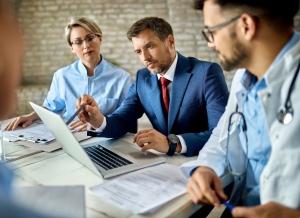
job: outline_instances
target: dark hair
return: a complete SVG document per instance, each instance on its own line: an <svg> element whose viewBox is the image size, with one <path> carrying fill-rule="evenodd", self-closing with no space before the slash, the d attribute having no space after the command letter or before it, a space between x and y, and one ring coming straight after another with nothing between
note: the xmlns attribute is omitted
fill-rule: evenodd
<svg viewBox="0 0 300 218"><path fill-rule="evenodd" d="M146 17L144 18L139 20L133 24L127 32L127 38L131 41L132 41L132 37L137 37L139 33L148 28L152 29L154 32L154 33L161 41L165 41L166 38L170 35L174 36L173 35L173 31L171 25L163 19L162 18L154 17Z"/></svg>
<svg viewBox="0 0 300 218"><path fill-rule="evenodd" d="M263 16L274 23L275 22L279 22L293 25L293 19L299 9L299 0L287 0L283 1L275 0L212 0L222 8L227 9L240 9L245 12L251 14L251 12L255 14L256 11L261 11ZM206 0L194 0L194 8L197 10L203 10L203 5Z"/></svg>

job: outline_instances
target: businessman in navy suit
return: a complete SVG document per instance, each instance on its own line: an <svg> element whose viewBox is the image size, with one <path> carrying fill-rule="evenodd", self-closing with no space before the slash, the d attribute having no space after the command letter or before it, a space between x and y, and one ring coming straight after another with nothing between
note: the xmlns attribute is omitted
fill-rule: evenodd
<svg viewBox="0 0 300 218"><path fill-rule="evenodd" d="M133 24L127 33L128 39L132 41L135 51L143 63L147 67L138 71L136 75L136 80L131 87L125 99L120 107L112 114L104 116L100 112L97 104L91 96L84 95L77 100L76 111L82 104L87 104L84 109L78 116L83 122L88 122L89 135L113 138L119 138L128 131L129 126L133 123L145 113L152 124L153 128L140 131L135 135L134 140L144 151L152 149L165 153L171 156L176 152L185 154L189 156L197 155L209 138L225 109L228 97L228 91L222 69L218 64L203 61L190 57L186 58L175 50L175 40L173 34L172 27L165 20L155 17L146 17Z"/></svg>

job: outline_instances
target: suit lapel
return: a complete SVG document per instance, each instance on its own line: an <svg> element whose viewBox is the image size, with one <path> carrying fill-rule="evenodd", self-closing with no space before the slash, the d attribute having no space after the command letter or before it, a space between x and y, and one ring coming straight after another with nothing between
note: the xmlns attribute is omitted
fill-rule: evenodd
<svg viewBox="0 0 300 218"><path fill-rule="evenodd" d="M190 65L188 59L178 53L178 59L171 90L170 102L169 106L168 127L168 134L170 134L173 125L176 117L178 113L180 106L184 96L185 92L190 80L192 74L188 72L186 72L190 69Z"/></svg>
<svg viewBox="0 0 300 218"><path fill-rule="evenodd" d="M161 100L161 93L159 85L157 76L151 75L152 76L148 77L145 78L146 88L150 103L157 118L163 132L162 133L166 135L167 133L167 124L164 115L163 107L164 109L164 107Z"/></svg>

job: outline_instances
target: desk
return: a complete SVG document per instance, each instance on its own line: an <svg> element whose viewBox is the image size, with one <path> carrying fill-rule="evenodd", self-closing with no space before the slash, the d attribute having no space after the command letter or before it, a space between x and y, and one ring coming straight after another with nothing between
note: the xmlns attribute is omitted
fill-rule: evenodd
<svg viewBox="0 0 300 218"><path fill-rule="evenodd" d="M78 185L85 185L86 217L137 217L188 217L201 207L192 203L186 193L163 206L153 213L145 215L136 215L118 208L108 203L94 195L90 192L89 188L109 180L111 179L103 179L97 176L62 150L61 149L50 153L44 152L35 154L31 156L10 162L8 165L15 173L15 180L13 184L15 186L45 186ZM160 153L158 154L167 158L167 163L179 166L185 162L196 159L197 157L187 157L177 154L172 157ZM4 142L6 143L7 151L17 150L23 154L25 154L29 148L26 148L15 143ZM102 140L107 140L104 138L92 138L81 143L83 144L91 143ZM127 142L132 142L133 134L127 134L121 138ZM230 182L226 180L227 176L224 180L224 186Z"/></svg>

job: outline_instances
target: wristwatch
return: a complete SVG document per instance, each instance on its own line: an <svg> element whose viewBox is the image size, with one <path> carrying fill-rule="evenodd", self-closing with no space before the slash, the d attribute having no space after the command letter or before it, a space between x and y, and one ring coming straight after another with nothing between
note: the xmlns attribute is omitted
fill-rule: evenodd
<svg viewBox="0 0 300 218"><path fill-rule="evenodd" d="M169 134L167 137L169 144L170 147L169 148L168 152L166 154L170 156L173 156L175 152L177 147L180 142L179 138L174 134Z"/></svg>

